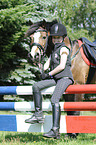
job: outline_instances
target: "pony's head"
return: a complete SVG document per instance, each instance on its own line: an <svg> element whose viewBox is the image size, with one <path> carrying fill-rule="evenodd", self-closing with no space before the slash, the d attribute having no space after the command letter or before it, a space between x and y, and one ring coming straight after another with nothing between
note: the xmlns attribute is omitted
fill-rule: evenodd
<svg viewBox="0 0 96 145"><path fill-rule="evenodd" d="M39 27L38 31L37 29L35 33L30 35L30 41L31 39L30 46L30 52L34 60L34 57L38 55L43 54L45 50L45 46L47 41L48 36L48 32L44 29L41 27Z"/></svg>
<svg viewBox="0 0 96 145"><path fill-rule="evenodd" d="M37 58L37 59L39 58L40 60L41 55L43 55L46 50L47 43L48 39L49 31L50 33L50 28L53 24L57 23L57 20L53 20L52 22L46 22L44 19L43 21L37 22L31 25L31 26L28 30L25 35L25 37L30 37L30 52L33 59L33 60Z"/></svg>

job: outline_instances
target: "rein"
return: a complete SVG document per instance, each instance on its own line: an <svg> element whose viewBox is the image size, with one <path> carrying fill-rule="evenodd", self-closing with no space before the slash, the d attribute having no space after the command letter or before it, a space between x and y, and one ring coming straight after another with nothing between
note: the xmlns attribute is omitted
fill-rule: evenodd
<svg viewBox="0 0 96 145"><path fill-rule="evenodd" d="M78 49L75 54L71 57L71 62L76 56L79 53L80 49L85 43L82 43L82 45ZM71 49L71 53L72 53L72 49ZM71 47L72 48L72 47Z"/></svg>

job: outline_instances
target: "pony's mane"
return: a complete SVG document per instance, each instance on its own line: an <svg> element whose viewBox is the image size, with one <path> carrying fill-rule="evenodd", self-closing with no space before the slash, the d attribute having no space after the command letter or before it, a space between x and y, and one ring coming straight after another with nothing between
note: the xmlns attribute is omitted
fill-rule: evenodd
<svg viewBox="0 0 96 145"><path fill-rule="evenodd" d="M45 29L48 31L50 31L50 29L52 26L53 25L59 22L55 19L56 20L54 20L51 22L46 22L45 25Z"/></svg>
<svg viewBox="0 0 96 145"><path fill-rule="evenodd" d="M43 20L35 23L31 25L29 29L27 31L25 35L25 37L27 37L34 33L34 31L35 33L37 29L38 31L39 27L43 27L41 28L48 30L46 31L50 31L50 27L54 24L58 23L58 21L56 20L51 21L53 22L46 22L44 18Z"/></svg>
<svg viewBox="0 0 96 145"><path fill-rule="evenodd" d="M41 27L43 28L45 24L44 25L45 21L44 20L42 21L37 22L33 24L32 24L28 30L27 31L25 35L25 37L29 37L31 34L35 33L38 28Z"/></svg>

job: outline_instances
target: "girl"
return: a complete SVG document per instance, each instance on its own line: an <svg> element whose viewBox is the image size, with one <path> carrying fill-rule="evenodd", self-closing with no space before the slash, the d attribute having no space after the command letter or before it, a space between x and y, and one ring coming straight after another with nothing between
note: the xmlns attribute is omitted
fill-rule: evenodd
<svg viewBox="0 0 96 145"><path fill-rule="evenodd" d="M39 123L44 123L44 119L42 109L42 98L41 93L40 91L45 88L50 87L55 85L56 86L52 96L51 98L52 110L53 122L52 129L47 133L43 134L44 137L50 137L58 139L60 138L60 131L59 133L60 125L60 117L61 111L59 103L59 101L62 95L69 85L73 84L73 78L72 73L70 69L71 65L70 54L70 49L67 47L65 45L63 41L64 41L64 39L67 35L66 27L63 25L59 23L52 25L50 32L50 36L48 36L52 38L52 43L54 44L54 48L48 60L44 66L44 70L47 70L50 66L50 70L52 70L48 73L42 73L41 75L42 81L40 81L34 84L33 87L33 92L35 108L35 112L32 117L24 121L27 123L32 123L30 124Z"/></svg>

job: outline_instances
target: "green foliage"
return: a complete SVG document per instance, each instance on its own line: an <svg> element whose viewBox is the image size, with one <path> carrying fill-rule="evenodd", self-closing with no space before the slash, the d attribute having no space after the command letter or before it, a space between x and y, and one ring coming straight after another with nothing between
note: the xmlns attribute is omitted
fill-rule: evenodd
<svg viewBox="0 0 96 145"><path fill-rule="evenodd" d="M27 56L28 52L26 52L26 40L24 40L24 35L27 30L29 26L29 21L30 19L33 23L35 22L43 20L41 19L46 19L46 20L50 19L52 20L54 16L54 10L56 1L53 2L52 0L47 1L27 0L16 0L18 1L13 0L7 1L9 0L1 0L0 3L0 33L1 31L0 36L0 83L5 82L5 85L7 81L13 84L30 84L28 83L33 84L33 83L30 79L31 76L33 80L34 73L34 69L31 68L31 71L30 71L29 70L32 64L30 64L27 62L26 61L26 66L29 66L29 69L25 69L25 72L20 65L22 66L21 62L25 59L27 59ZM39 79L38 76L35 75L35 78ZM27 74L29 74L29 71L30 73L27 78ZM27 47L29 47L28 44ZM10 76L11 74L11 78Z"/></svg>
<svg viewBox="0 0 96 145"><path fill-rule="evenodd" d="M31 63L29 63L27 55L28 55L29 45L27 38L25 40L24 35L25 33L29 27L29 21L30 19L33 23L44 19L47 21L51 21L56 18L59 20L59 18L61 19L62 23L66 26L68 33L68 35L72 40L77 39L81 37L85 37L92 41L94 40L94 36L96 35L95 30L96 25L95 10L95 1L75 0L74 1L70 0L53 0L55 1L49 0L50 1L42 0L1 0L0 3L0 84L6 85L6 83L14 85L19 84L32 84L40 79L39 76L39 70Z"/></svg>
<svg viewBox="0 0 96 145"><path fill-rule="evenodd" d="M86 37L86 38L88 37L90 41L94 41L95 36L96 34L95 35L96 21L96 14L95 1L79 0L73 0L75 1L69 0L59 0L58 7L59 11L58 9L58 14L64 24L69 27L68 32L69 35L73 35L71 36L75 38L73 39L77 39L80 38L80 34L81 36L82 37ZM69 33L69 29L71 28L71 33ZM83 33L82 31L83 29ZM89 38L88 36L89 34Z"/></svg>
<svg viewBox="0 0 96 145"><path fill-rule="evenodd" d="M26 84L27 85L31 84L32 86L34 82L38 79L39 80L40 79L38 73L39 75L39 71L37 67L33 66L30 65L26 59L21 59L20 62L19 66L22 66L19 68L15 69L15 70L10 72L10 76L8 77L11 78L7 81L11 82L10 81L14 83L18 83L18 81L20 85ZM36 73L37 75L38 76L35 75Z"/></svg>
<svg viewBox="0 0 96 145"><path fill-rule="evenodd" d="M17 5L25 4L26 2L26 0L1 0L0 3L0 9L4 9L14 7Z"/></svg>
<svg viewBox="0 0 96 145"><path fill-rule="evenodd" d="M83 29L78 29L80 30L74 29L74 30L67 25L66 27L68 31L67 30L68 34L68 36L72 39L70 40L74 40L82 37L86 37L88 40L93 41L94 40L93 37L90 37L87 30Z"/></svg>

